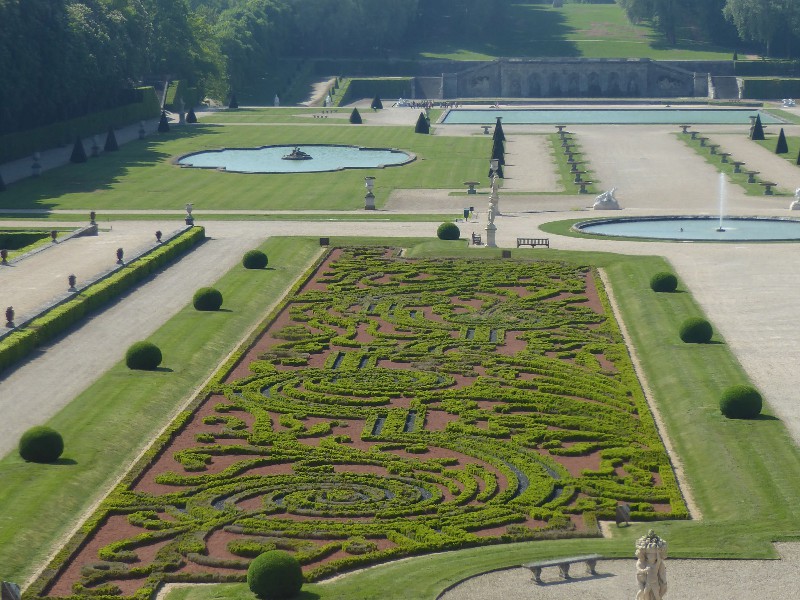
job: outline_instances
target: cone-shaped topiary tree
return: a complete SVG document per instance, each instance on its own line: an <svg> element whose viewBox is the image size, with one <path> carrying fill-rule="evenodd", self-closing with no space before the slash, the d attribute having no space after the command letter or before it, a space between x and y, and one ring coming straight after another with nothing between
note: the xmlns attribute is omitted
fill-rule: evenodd
<svg viewBox="0 0 800 600"><path fill-rule="evenodd" d="M498 160L500 165L505 164L504 157L504 150L502 141L498 140L494 142L492 152L491 158Z"/></svg>
<svg viewBox="0 0 800 600"><path fill-rule="evenodd" d="M781 128L779 134L776 146L775 153L780 154L788 153L788 147L783 127Z"/></svg>
<svg viewBox="0 0 800 600"><path fill-rule="evenodd" d="M371 108L374 110L378 110L383 109L382 101L378 95L376 95L373 99L371 104Z"/></svg>
<svg viewBox="0 0 800 600"><path fill-rule="evenodd" d="M170 131L170 128L167 116L165 111L162 111L158 127L157 129L159 133L165 133Z"/></svg>
<svg viewBox="0 0 800 600"><path fill-rule="evenodd" d="M6 191L6 185L2 177L2 174L0 174L0 192Z"/></svg>
<svg viewBox="0 0 800 600"><path fill-rule="evenodd" d="M197 117L192 106L190 108L186 116L186 122L189 123L196 123L198 122Z"/></svg>
<svg viewBox="0 0 800 600"><path fill-rule="evenodd" d="M765 140L763 126L760 119L760 113L756 118L754 125L751 129L750 138L752 140Z"/></svg>
<svg viewBox="0 0 800 600"><path fill-rule="evenodd" d="M349 118L349 122L352 124L362 124L362 119L360 114L356 107L354 108Z"/></svg>
<svg viewBox="0 0 800 600"><path fill-rule="evenodd" d="M424 113L421 112L416 123L415 128L415 133L426 134L430 134L430 125Z"/></svg>
<svg viewBox="0 0 800 600"><path fill-rule="evenodd" d="M83 163L87 162L87 156L80 136L78 136L75 141L72 152L69 160L73 163Z"/></svg>
<svg viewBox="0 0 800 600"><path fill-rule="evenodd" d="M796 165L800 165L800 151L798 151L798 155L796 161Z"/></svg>
<svg viewBox="0 0 800 600"><path fill-rule="evenodd" d="M109 126L104 146L104 152L111 152L118 151L119 147L118 144L113 127Z"/></svg>
<svg viewBox="0 0 800 600"><path fill-rule="evenodd" d="M239 107L238 101L236 96L235 93L231 93L230 101L228 107L230 109L238 109Z"/></svg>
<svg viewBox="0 0 800 600"><path fill-rule="evenodd" d="M496 117L496 123L493 135L493 139L496 140L504 141L506 140L502 126L501 121L501 117Z"/></svg>

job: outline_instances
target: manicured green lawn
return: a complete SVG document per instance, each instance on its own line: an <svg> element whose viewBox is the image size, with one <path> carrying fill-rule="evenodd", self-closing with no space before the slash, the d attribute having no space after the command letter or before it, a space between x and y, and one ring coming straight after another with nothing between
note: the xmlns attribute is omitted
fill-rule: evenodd
<svg viewBox="0 0 800 600"><path fill-rule="evenodd" d="M800 154L800 137L790 136L786 136L788 151L787 153L778 155L796 165L798 157ZM775 152L778 136L777 132L766 135L766 140L756 142L771 152ZM798 166L798 173L800 176L800 166Z"/></svg>
<svg viewBox="0 0 800 600"><path fill-rule="evenodd" d="M414 134L413 127L374 127L322 124L304 127L269 123L252 125L200 125L126 144L116 153L104 155L85 164L71 164L10 186L0 199L0 209L78 209L102 211L106 209L138 210L159 209L182 209L187 202L193 202L195 209L326 210L361 209L364 204L364 176L376 176L375 191L377 206L382 206L391 190L415 188L434 189L463 189L463 181L479 179L485 172L492 141L479 136L457 137ZM410 164L382 169L352 169L327 173L287 174L243 174L204 169L180 168L169 161L191 152L229 147L237 148L256 147L273 144L308 144L312 143L361 145L366 147L397 148L413 152L418 158ZM267 121L273 109L256 111Z"/></svg>
<svg viewBox="0 0 800 600"><path fill-rule="evenodd" d="M55 465L26 463L15 453L6 456L0 463L0 579L23 583L53 549L53 545L78 523L82 514L103 495L141 450L149 445L155 434L173 418L176 412L254 325L263 319L270 304L279 299L294 279L306 269L319 250L318 240L273 238L262 246L270 258L270 268L258 272L236 266L215 285L224 295L223 311L210 313L199 313L189 305L149 338L161 348L164 355L163 368L154 372L130 371L120 362L48 422L63 434L66 448L62 459Z"/></svg>
<svg viewBox="0 0 800 600"><path fill-rule="evenodd" d="M733 51L694 41L681 32L676 47L668 48L660 36L647 26L631 24L620 7L615 4L590 4L566 3L562 9L554 9L547 3L510 2L507 11L494 22L488 23L477 33L466 35L459 31L446 31L435 45L426 40L426 47L413 48L419 56L429 58L445 58L455 60L491 60L502 56L525 57L567 57L622 58L634 57L679 60L730 60Z"/></svg>

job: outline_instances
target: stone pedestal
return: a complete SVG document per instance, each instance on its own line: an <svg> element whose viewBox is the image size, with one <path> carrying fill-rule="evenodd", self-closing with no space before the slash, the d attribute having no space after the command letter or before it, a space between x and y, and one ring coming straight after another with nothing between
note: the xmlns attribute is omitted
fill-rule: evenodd
<svg viewBox="0 0 800 600"><path fill-rule="evenodd" d="M365 203L364 210L375 210L375 196L370 190L365 196Z"/></svg>
<svg viewBox="0 0 800 600"><path fill-rule="evenodd" d="M790 210L800 210L800 200L795 200L791 203L790 208Z"/></svg>
<svg viewBox="0 0 800 600"><path fill-rule="evenodd" d="M496 232L497 228L495 224L490 222L486 227L485 232L486 230L486 247L497 247L495 239L496 237Z"/></svg>

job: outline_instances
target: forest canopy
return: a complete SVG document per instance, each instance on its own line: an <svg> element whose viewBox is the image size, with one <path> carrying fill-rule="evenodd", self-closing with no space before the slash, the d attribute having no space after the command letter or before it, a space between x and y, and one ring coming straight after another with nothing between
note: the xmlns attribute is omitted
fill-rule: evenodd
<svg viewBox="0 0 800 600"><path fill-rule="evenodd" d="M475 36L515 0L0 0L0 21L4 30L0 40L0 70L4 79L0 91L0 133L21 130L82 115L130 102L132 87L179 78L202 95L223 100L230 91L262 78L269 66L284 58L384 58L396 55L412 41L440 35L442 26L467 37ZM648 21L662 34L667 45L674 43L678 29L690 26L723 43L735 43L735 36L760 45L767 51L789 56L797 45L800 28L800 1L788 0L616 0L633 22Z"/></svg>

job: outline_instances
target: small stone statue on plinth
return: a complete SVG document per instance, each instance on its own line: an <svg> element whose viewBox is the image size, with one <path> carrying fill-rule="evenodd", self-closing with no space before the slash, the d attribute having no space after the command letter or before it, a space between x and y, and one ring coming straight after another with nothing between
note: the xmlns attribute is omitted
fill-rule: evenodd
<svg viewBox="0 0 800 600"><path fill-rule="evenodd" d="M280 100L278 95L276 94L274 97L273 101L274 107L279 107L280 105Z"/></svg>
<svg viewBox="0 0 800 600"><path fill-rule="evenodd" d="M14 322L15 313L13 307L9 305L5 312L6 323L6 327L11 328L15 327Z"/></svg>
<svg viewBox="0 0 800 600"><path fill-rule="evenodd" d="M190 226L194 225L194 220L192 215L193 205L192 203L187 203L185 207L186 209L187 214L185 220L186 225Z"/></svg>
<svg viewBox="0 0 800 600"><path fill-rule="evenodd" d="M490 205L492 208L495 216L501 215L499 207L499 196L498 192L499 188L498 179L496 172L494 172L491 178L491 190L489 200Z"/></svg>
<svg viewBox="0 0 800 600"><path fill-rule="evenodd" d="M497 228L494 222L495 217L495 213L491 203L487 213L487 219L488 223L485 229L486 233L486 247L497 247L496 242L496 232Z"/></svg>
<svg viewBox="0 0 800 600"><path fill-rule="evenodd" d="M665 561L667 557L667 543L651 530L646 535L638 539L636 543L636 555L637 559L636 568L636 576L639 589L635 600L662 600L667 592L666 569Z"/></svg>
<svg viewBox="0 0 800 600"><path fill-rule="evenodd" d="M800 210L800 188L796 188L794 196L794 199L790 206L790 210Z"/></svg>

